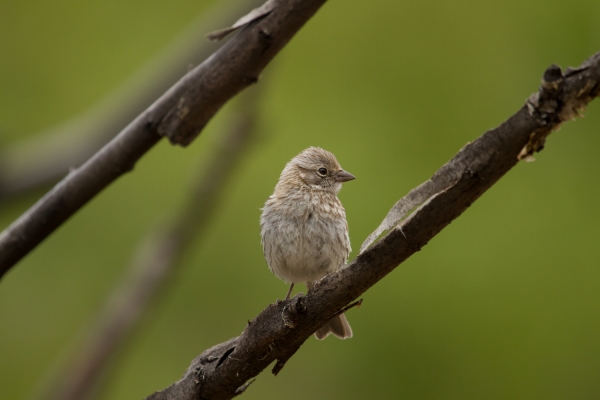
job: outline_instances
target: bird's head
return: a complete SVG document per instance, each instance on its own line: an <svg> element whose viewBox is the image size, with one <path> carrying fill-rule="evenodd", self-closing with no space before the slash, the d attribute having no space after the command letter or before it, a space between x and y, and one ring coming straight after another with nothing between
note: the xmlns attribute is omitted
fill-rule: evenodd
<svg viewBox="0 0 600 400"><path fill-rule="evenodd" d="M299 154L288 163L281 174L280 183L293 185L308 186L313 189L329 191L335 193L339 192L343 182L349 181L355 179L355 176L348 172L343 170L334 155L327 151L317 147L310 147Z"/></svg>

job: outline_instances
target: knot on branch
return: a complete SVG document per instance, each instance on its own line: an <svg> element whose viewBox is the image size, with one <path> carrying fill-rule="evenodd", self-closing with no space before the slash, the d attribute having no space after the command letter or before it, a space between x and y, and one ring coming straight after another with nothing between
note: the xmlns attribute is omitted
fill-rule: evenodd
<svg viewBox="0 0 600 400"><path fill-rule="evenodd" d="M218 357L211 355L210 356L202 357L199 360L202 365L210 364L211 363L220 359Z"/></svg>
<svg viewBox="0 0 600 400"><path fill-rule="evenodd" d="M562 121L560 111L563 107L564 103L562 98L561 98L564 80L561 68L554 64L546 69L542 79L539 91L531 95L527 101L528 110L530 115L535 118L540 127L531 133L529 141L523 148L518 156L518 160L534 161L533 154L540 151L544 148L546 137L554 130L558 129Z"/></svg>
<svg viewBox="0 0 600 400"><path fill-rule="evenodd" d="M533 160L533 153L542 151L547 137L551 132L559 129L562 123L583 115L587 103L597 96L599 89L597 82L590 74L587 68L567 69L564 74L559 66L552 64L544 73L539 91L529 97L526 104L530 116L534 118L540 127L531 133L529 141L523 148L518 156L519 160L524 159L528 161Z"/></svg>
<svg viewBox="0 0 600 400"><path fill-rule="evenodd" d="M298 321L298 313L303 311L307 308L303 304L300 296L298 295L292 299L291 303L284 306L282 313L282 318L284 326L293 330L296 326Z"/></svg>
<svg viewBox="0 0 600 400"><path fill-rule="evenodd" d="M556 65L551 65L545 72L541 82L541 86L538 92L531 95L527 101L528 110L530 115L536 119L541 126L553 126L560 123L559 112L563 105L561 97L562 85L564 81L561 69Z"/></svg>

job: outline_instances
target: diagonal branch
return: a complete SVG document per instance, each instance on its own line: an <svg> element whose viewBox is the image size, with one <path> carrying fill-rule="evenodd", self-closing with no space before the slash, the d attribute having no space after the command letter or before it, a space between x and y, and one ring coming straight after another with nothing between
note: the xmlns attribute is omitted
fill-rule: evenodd
<svg viewBox="0 0 600 400"><path fill-rule="evenodd" d="M564 122L577 116L593 98L600 94L600 53L596 53L577 69L569 69L563 74L559 67L552 66L545 72L539 92L532 95L519 111L498 127L489 131L462 149L431 178L431 184L422 185L405 200L414 203L409 209L420 205L413 213L403 220L403 216L388 224L389 234L362 253L345 268L318 281L306 296L297 295L292 299L270 305L248 324L240 336L206 350L193 361L181 380L162 391L149 396L149 400L206 398L215 399L229 399L238 395L248 387L248 382L275 360L275 375L311 334L333 315L367 290L422 247L454 219L460 215L491 186L523 158L530 157L542 148L546 137ZM392 220L402 213L392 210ZM423 202L413 202L415 198L428 199Z"/></svg>
<svg viewBox="0 0 600 400"><path fill-rule="evenodd" d="M211 56L181 79L133 121L105 146L80 167L74 170L5 230L0 235L0 277L92 198L116 179L133 168L137 161L165 135L175 144L187 145L195 138L208 122L227 101L248 86L256 82L263 69L326 0L277 0L269 14L251 23Z"/></svg>
<svg viewBox="0 0 600 400"><path fill-rule="evenodd" d="M221 2L203 14L188 26L184 31L125 82L85 112L60 125L23 140L0 149L0 201L12 198L44 185L50 185L64 177L71 167L81 165L126 125L180 78L182 71L187 71L190 65L196 65L200 63L216 50L216 46L204 40L204 34L209 30L223 26L238 16L248 7L261 4L259 0L248 0L242 3Z"/></svg>

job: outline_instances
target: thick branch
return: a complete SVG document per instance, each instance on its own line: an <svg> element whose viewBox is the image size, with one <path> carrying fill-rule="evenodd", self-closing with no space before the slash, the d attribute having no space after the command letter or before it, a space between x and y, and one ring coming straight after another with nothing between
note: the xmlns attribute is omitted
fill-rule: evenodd
<svg viewBox="0 0 600 400"><path fill-rule="evenodd" d="M380 280L398 265L420 249L439 232L466 209L522 158L540 150L547 136L563 122L576 116L600 91L600 52L577 69L567 70L563 76L559 68L552 65L546 72L539 92L531 96L526 105L501 125L466 146L431 178L432 185L439 187L439 191L429 191L430 185L421 185L419 190L428 190L427 200L412 214L398 225L393 226L389 234L362 253L345 268L320 280L306 296L298 295L291 299L270 305L251 321L241 335L205 351L194 360L181 380L147 398L152 400L171 399L231 399L247 388L248 381L277 359L273 372L277 373L308 337L334 314ZM419 194L412 193L411 198L420 198Z"/></svg>
<svg viewBox="0 0 600 400"><path fill-rule="evenodd" d="M248 0L242 3L220 2L212 9L204 13L187 27L183 32L125 82L84 113L56 127L0 149L0 201L17 196L41 186L53 184L65 176L70 167L81 165L170 87L179 80L183 71L187 71L190 65L198 65L216 50L216 46L204 40L204 35L207 31L221 27L232 21L251 6L260 5L260 0Z"/></svg>
<svg viewBox="0 0 600 400"><path fill-rule="evenodd" d="M226 101L249 85L257 81L261 71L311 16L315 13L325 0L277 0L271 13L251 23L210 57L184 77L126 127L123 131L84 164L73 171L4 231L0 235L0 277L93 197L121 175L131 170L139 159L165 135L174 143L188 145Z"/></svg>

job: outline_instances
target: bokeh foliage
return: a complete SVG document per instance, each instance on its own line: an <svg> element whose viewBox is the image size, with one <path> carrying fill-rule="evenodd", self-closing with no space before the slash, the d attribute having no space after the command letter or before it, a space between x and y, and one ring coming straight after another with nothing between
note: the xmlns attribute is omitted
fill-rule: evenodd
<svg viewBox="0 0 600 400"><path fill-rule="evenodd" d="M345 0L328 2L263 73L264 94L261 133L224 193L208 233L191 250L161 303L152 311L113 369L115 380L105 394L107 399L142 398L178 379L199 351L239 334L247 321L272 301L285 295L286 286L269 273L259 242L258 212L287 160L312 144L334 151L342 165L358 177L341 191L355 250L400 196L426 179L465 144L513 114L537 87L544 69L552 63L574 67L600 48L600 4L597 0L555 1L527 0L499 2L413 2ZM247 399L396 399L565 399L594 399L600 397L600 229L599 187L600 107L595 100L584 117L554 133L535 163L521 163L427 246L364 295L363 307L348 314L356 336L350 341L309 339L275 379L265 371L243 396ZM5 399L24 398L95 313L123 273L139 240L175 212L233 110L228 106L187 150L160 143L129 174L105 190L40 246L0 282L0 392ZM0 1L0 145L34 135L87 109L131 75L210 4L205 1L9 1ZM0 223L4 228L42 195L42 191L0 206Z"/></svg>

